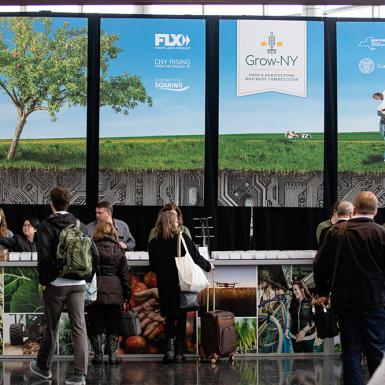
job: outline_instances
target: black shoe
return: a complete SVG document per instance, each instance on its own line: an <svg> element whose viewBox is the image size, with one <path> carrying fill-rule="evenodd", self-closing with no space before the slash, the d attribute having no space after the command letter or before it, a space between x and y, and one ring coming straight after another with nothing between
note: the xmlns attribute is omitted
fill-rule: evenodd
<svg viewBox="0 0 385 385"><path fill-rule="evenodd" d="M36 375L45 380L50 380L52 379L52 375L51 370L47 370L41 369L38 365L36 360L34 360L30 362L30 370Z"/></svg>
<svg viewBox="0 0 385 385"><path fill-rule="evenodd" d="M122 364L122 359L118 356L119 344L118 345L119 337L114 335L110 335L108 336L110 348L109 357L109 363L112 365Z"/></svg>
<svg viewBox="0 0 385 385"><path fill-rule="evenodd" d="M166 363L173 363L175 359L175 354L174 339L167 339L166 344L166 351L163 357L163 362Z"/></svg>
<svg viewBox="0 0 385 385"><path fill-rule="evenodd" d="M177 343L176 347L175 356L175 363L182 363L186 361L186 359L183 353L184 353L184 343Z"/></svg>

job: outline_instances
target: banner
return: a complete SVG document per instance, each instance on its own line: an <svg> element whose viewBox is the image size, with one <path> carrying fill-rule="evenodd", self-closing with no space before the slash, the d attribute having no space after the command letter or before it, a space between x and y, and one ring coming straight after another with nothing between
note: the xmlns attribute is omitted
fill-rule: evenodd
<svg viewBox="0 0 385 385"><path fill-rule="evenodd" d="M381 21L369 22L338 22L336 27L337 39L337 58L338 132L338 199L352 200L358 191L363 190L372 191L379 199L379 207L385 207L385 106L384 98L385 82L385 23Z"/></svg>
<svg viewBox="0 0 385 385"><path fill-rule="evenodd" d="M205 21L200 19L185 19L103 18L101 22L102 30L120 38L116 42L120 53L106 75L115 79L125 74L132 80L133 88L130 94L134 100L122 114L111 108L101 108L100 123L100 149L99 200L109 200L115 204L145 206L161 206L171 201L183 206L201 206L204 202L205 84Z"/></svg>
<svg viewBox="0 0 385 385"><path fill-rule="evenodd" d="M242 96L270 91L298 96L306 97L306 57L307 53L306 46L306 21L241 20L237 20L237 96Z"/></svg>

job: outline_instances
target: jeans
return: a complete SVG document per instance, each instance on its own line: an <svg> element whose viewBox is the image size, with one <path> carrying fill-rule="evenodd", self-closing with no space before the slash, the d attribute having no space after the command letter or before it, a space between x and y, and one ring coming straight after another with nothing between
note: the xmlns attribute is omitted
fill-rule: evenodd
<svg viewBox="0 0 385 385"><path fill-rule="evenodd" d="M71 332L74 348L74 366L76 373L87 375L88 357L88 344L84 313L84 295L85 285L65 286L58 286L48 285L45 289L43 294L44 302L44 313L45 323L43 337L37 357L37 363L40 368L45 370L50 369L55 351L58 334L59 320L65 304L66 305L71 327Z"/></svg>
<svg viewBox="0 0 385 385"><path fill-rule="evenodd" d="M363 352L366 355L369 373L371 377L382 360L385 350L385 306L366 309L337 309L339 321L343 363L343 375L344 385L364 385L363 370L362 366Z"/></svg>

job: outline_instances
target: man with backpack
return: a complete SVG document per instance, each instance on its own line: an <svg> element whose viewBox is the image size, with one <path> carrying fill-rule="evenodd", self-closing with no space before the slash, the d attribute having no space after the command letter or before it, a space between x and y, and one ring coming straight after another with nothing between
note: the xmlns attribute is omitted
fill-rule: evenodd
<svg viewBox="0 0 385 385"><path fill-rule="evenodd" d="M74 375L64 381L66 385L86 385L85 378L87 374L88 358L88 344L84 312L84 293L86 281L91 281L98 262L98 252L91 239L84 235L87 231L86 227L71 214L67 212L70 201L70 193L62 187L54 187L50 193L52 214L40 224L38 235L38 270L40 284L46 286L43 293L45 325L43 337L36 360L30 363L31 372L48 381L53 377L50 369L56 348L59 321L65 305L67 310L71 326L71 332L74 348Z"/></svg>

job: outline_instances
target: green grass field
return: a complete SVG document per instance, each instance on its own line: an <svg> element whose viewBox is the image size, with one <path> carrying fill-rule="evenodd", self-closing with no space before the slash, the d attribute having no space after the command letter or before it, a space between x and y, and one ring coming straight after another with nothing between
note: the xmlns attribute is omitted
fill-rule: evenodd
<svg viewBox="0 0 385 385"><path fill-rule="evenodd" d="M286 139L283 134L260 134L220 135L219 140L219 166L220 170L294 172L311 172L323 170L323 157L324 135L319 133L312 133L311 139ZM204 136L165 136L161 137L119 138L100 139L100 170L131 171L174 170L198 170L204 168ZM85 169L86 155L86 146L85 139L48 139L44 140L21 140L15 158L10 162L6 158L10 143L9 139L0 141L0 167L22 169ZM367 133L339 133L339 171L361 173L372 172L376 173L385 172L385 165L382 155L385 150L384 140L377 131Z"/></svg>

